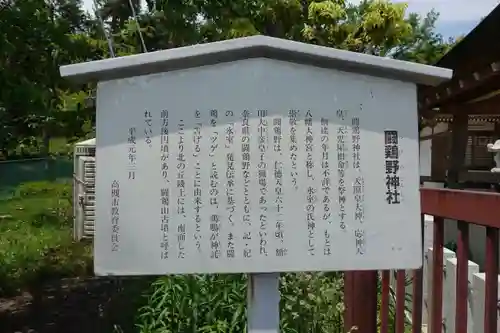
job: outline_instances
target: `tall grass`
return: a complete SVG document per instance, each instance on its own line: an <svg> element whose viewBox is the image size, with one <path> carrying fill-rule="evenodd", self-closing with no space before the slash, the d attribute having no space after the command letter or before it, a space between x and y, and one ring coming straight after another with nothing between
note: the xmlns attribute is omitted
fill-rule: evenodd
<svg viewBox="0 0 500 333"><path fill-rule="evenodd" d="M245 332L247 319L246 306L246 298L247 276L243 274L215 275L170 276L157 279L146 293L146 305L138 310L136 325L141 333L166 333L183 332L220 333ZM286 333L336 333L344 332L343 273L296 273L294 274L283 274L280 279L280 331ZM393 331L395 326L395 305L393 300L390 304L389 319L389 331ZM382 284L379 282L379 296ZM409 331L409 323L407 323L407 331Z"/></svg>
<svg viewBox="0 0 500 333"><path fill-rule="evenodd" d="M246 328L246 296L247 276L242 274L232 275L214 275L172 276L160 278L153 283L149 292L147 305L138 310L137 326L142 333L193 332L244 332ZM281 332L294 333L299 332L330 333L341 332L343 327L342 316L343 305L342 301L343 289L342 275L327 273L298 273L296 274L283 274L280 280L281 307Z"/></svg>
<svg viewBox="0 0 500 333"><path fill-rule="evenodd" d="M2 261L0 268L0 297L40 284L44 280L67 276L78 276L87 275L91 262L90 246L73 243L71 236L71 188L69 184L42 182L26 184L18 188L14 196L6 200L0 200L0 257ZM202 333L235 332L246 332L247 275L241 274L226 275L162 276L149 285L149 277L124 282L121 299L112 303L115 320L123 325L119 332L164 333L198 332ZM282 275L280 281L281 333L343 333L343 275L339 273L296 273ZM136 312L135 327L129 327L122 317L133 318L134 309L125 309L127 303L133 307L139 306ZM391 304L389 323L390 331L394 326L394 304Z"/></svg>

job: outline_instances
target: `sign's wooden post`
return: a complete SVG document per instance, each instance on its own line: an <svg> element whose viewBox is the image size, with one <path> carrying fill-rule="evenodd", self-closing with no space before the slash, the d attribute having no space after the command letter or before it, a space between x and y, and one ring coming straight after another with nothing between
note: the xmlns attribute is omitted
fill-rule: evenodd
<svg viewBox="0 0 500 333"><path fill-rule="evenodd" d="M249 328L252 333L277 333L279 322L278 273L326 271L358 271L351 284L350 320L367 333L373 328L376 275L370 271L381 269L414 269L422 266L419 182L419 142L417 108L417 84L435 85L452 76L449 70L262 36L249 37L61 67L61 75L83 81L98 80L97 103L95 270L97 275L140 275L246 273L251 274L249 302ZM364 327L361 316L369 320Z"/></svg>

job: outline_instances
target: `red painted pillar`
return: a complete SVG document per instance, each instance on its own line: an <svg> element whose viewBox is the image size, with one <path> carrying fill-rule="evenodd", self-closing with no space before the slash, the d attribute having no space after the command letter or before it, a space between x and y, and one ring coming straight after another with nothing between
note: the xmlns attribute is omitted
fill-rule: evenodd
<svg viewBox="0 0 500 333"><path fill-rule="evenodd" d="M346 308L345 317L345 332L349 332L353 326L357 327L357 333L377 333L377 271L355 271L345 273L345 302Z"/></svg>

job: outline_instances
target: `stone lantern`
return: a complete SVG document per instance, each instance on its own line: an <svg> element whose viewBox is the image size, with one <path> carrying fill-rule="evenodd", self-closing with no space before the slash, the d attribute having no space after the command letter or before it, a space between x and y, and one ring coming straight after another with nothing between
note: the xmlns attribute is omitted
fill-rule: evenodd
<svg viewBox="0 0 500 333"><path fill-rule="evenodd" d="M491 172L496 172L500 173L500 140L496 140L495 143L491 144L491 143L487 145L487 147L488 151L495 154L494 157L495 164L496 164L494 168L491 169Z"/></svg>

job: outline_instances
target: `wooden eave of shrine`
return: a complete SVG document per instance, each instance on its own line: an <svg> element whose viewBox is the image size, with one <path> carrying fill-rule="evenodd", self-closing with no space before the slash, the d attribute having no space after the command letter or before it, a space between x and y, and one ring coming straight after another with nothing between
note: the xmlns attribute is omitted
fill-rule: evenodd
<svg viewBox="0 0 500 333"><path fill-rule="evenodd" d="M469 125L472 125L486 123L500 123L500 114L483 114L479 115L468 115L468 121ZM434 121L437 123L453 123L453 114L449 113L445 113L447 114L439 114L435 116Z"/></svg>
<svg viewBox="0 0 500 333"><path fill-rule="evenodd" d="M500 117L500 90L496 90L488 94L472 100L459 104L453 104L453 112L463 112L469 115L469 119L479 120L488 122ZM437 107L427 111L427 114L432 114L432 118L436 118L445 119L452 118L453 114L450 108L439 108Z"/></svg>
<svg viewBox="0 0 500 333"><path fill-rule="evenodd" d="M494 42L500 40L500 4L486 17L466 36L452 49L434 65L454 70L454 74L452 79L435 87L419 87L419 110L424 114L434 113L431 111L436 108L443 109L450 107L457 109L468 108L463 112L478 114L491 113L496 114L500 113L495 106L499 105L500 99L497 95L489 96L500 90L500 43Z"/></svg>
<svg viewBox="0 0 500 333"><path fill-rule="evenodd" d="M486 131L485 135L498 135L500 116L500 43L496 42L500 39L500 4L486 17L466 36L434 65L453 70L453 78L435 87L419 86L418 97L419 113L422 118L432 119L431 123L442 122L449 123L447 130L430 136L433 141L438 136L450 135L451 145L448 149L437 146L433 151L435 155L444 154L449 156L446 161L433 161L433 170L430 178L434 181L443 181L447 183L446 187L461 188L465 183L484 184L500 184L500 174L481 169L471 169L465 165L465 158L470 138L470 131L478 129L477 134L486 124L493 125L492 131ZM444 162L446 172L440 168Z"/></svg>

